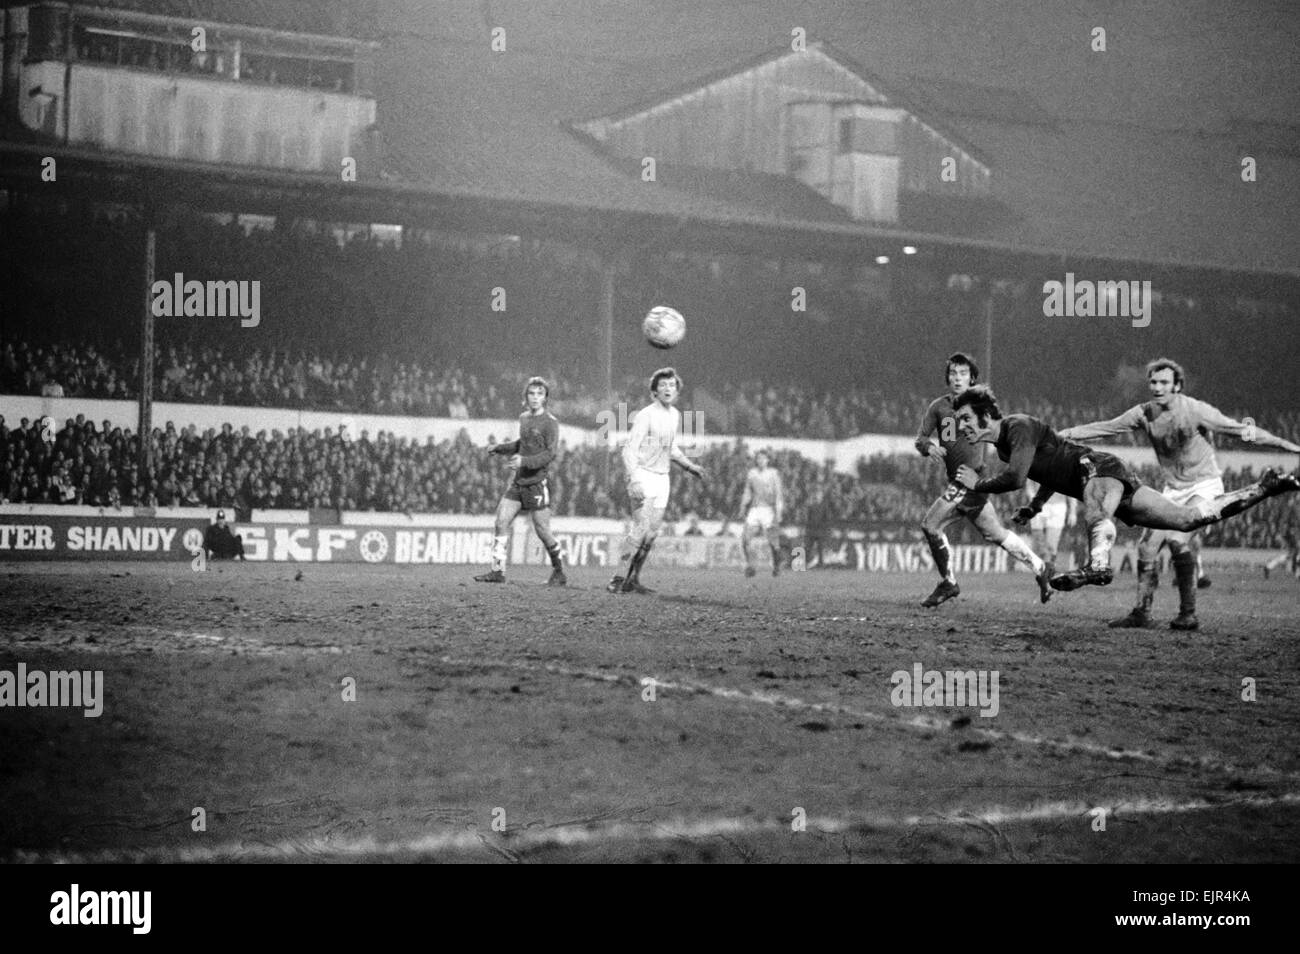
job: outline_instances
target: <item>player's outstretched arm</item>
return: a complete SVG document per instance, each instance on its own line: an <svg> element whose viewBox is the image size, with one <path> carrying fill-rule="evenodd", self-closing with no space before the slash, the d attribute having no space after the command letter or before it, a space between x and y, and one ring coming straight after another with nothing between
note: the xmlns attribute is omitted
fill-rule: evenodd
<svg viewBox="0 0 1300 954"><path fill-rule="evenodd" d="M1247 443L1275 447L1291 453L1300 453L1300 445L1295 444L1251 423L1236 420L1225 415L1216 407L1205 402L1196 401L1200 423L1211 430L1236 436Z"/></svg>
<svg viewBox="0 0 1300 954"><path fill-rule="evenodd" d="M1131 408L1116 418L1067 428L1057 431L1059 437L1069 440L1082 441L1120 435L1143 428L1143 408L1139 405Z"/></svg>
<svg viewBox="0 0 1300 954"><path fill-rule="evenodd" d="M1291 453L1300 453L1300 446L1292 442L1273 434L1265 429L1254 426L1253 435L1255 439L1252 443L1275 447ZM1245 441L1246 430L1240 436ZM1244 424L1243 429L1248 427Z"/></svg>
<svg viewBox="0 0 1300 954"><path fill-rule="evenodd" d="M489 453L493 454L508 455L513 455L519 453L520 442L517 438L516 440L504 443L493 445L489 447Z"/></svg>

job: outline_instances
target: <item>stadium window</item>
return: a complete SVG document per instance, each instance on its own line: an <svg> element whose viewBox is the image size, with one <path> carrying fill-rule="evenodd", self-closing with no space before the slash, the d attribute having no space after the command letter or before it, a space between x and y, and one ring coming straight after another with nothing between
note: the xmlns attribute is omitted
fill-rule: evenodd
<svg viewBox="0 0 1300 954"><path fill-rule="evenodd" d="M884 155L894 155L897 150L896 124L884 120L865 118L857 118L854 122L854 147L857 152Z"/></svg>
<svg viewBox="0 0 1300 954"><path fill-rule="evenodd" d="M71 52L66 48L67 29L69 12L65 9L37 6L29 10L26 62L35 62L64 59Z"/></svg>
<svg viewBox="0 0 1300 954"><path fill-rule="evenodd" d="M839 133L838 154L845 154L853 151L853 120L849 118L839 120Z"/></svg>
<svg viewBox="0 0 1300 954"><path fill-rule="evenodd" d="M108 64L117 64L121 62L121 40L125 34L115 31L109 31L79 26L74 30L74 45L78 58L87 61Z"/></svg>

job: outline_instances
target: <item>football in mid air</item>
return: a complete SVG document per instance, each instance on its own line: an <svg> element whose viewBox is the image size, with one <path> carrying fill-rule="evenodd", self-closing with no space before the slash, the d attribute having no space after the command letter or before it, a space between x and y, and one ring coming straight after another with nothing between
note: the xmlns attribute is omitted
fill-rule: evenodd
<svg viewBox="0 0 1300 954"><path fill-rule="evenodd" d="M643 332L651 345L660 349L669 349L680 343L685 333L685 320L682 314L675 309L667 306L656 306L649 311L643 321Z"/></svg>

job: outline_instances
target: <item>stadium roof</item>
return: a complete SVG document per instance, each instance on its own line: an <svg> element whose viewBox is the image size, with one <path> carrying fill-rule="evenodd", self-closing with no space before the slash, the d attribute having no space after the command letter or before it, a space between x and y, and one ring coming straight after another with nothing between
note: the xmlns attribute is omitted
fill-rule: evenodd
<svg viewBox="0 0 1300 954"><path fill-rule="evenodd" d="M1108 14L1110 53L1093 53L1087 42L1096 18L1069 0L954 5L944 0L896 0L808 5L797 0L661 0L648 6L639 0L496 0L489 6L399 0L378 5L378 119L388 157L380 185L483 202L512 202L579 215L629 215L705 225L725 248L730 229L766 230L796 256L827 238L839 243L887 237L1041 255L1300 276L1300 130L1290 124L1300 76L1283 68L1300 28L1294 4L1255 14L1224 12L1220 5L1194 0L1196 29L1186 3L1155 3ZM951 214L942 207L914 207L910 230L856 223L797 183L780 177L663 166L658 182L649 183L572 128L575 121L628 110L787 50L792 25L834 40L833 52L946 133L971 144L992 165L995 213ZM108 4L313 32L340 33L318 19L331 7L360 24L371 5L241 0L111 0ZM1240 162L1248 154L1259 162L1258 182L1242 182ZM489 49L489 28L505 28L507 51Z"/></svg>
<svg viewBox="0 0 1300 954"><path fill-rule="evenodd" d="M212 23L250 26L279 31L372 40L376 31L372 3L353 0L79 0L73 0L74 5L105 9L112 9ZM23 0L4 0L6 6L27 5Z"/></svg>
<svg viewBox="0 0 1300 954"><path fill-rule="evenodd" d="M931 209L923 231L988 246L1087 258L1300 274L1300 150L1286 153L1286 125L1244 126L1232 113L1232 95L1205 99L1206 77L1183 74L1245 69L1250 46L1243 47L1240 64L1180 58L1189 42L1176 36L1143 36L1140 54L1172 66L1167 82L1151 87L1150 68L1133 66L1136 22L1127 15L1111 17L1114 52L1104 69L1089 61L1089 18L1072 12L1080 53L1038 52L1012 29L1020 11L1004 15L1008 36L991 35L984 10L956 11L943 4L940 19L954 36L941 45L915 40L916 24L906 19L912 4L880 3L878 23L856 14L863 39L842 36L826 49L944 131L971 144L994 167L993 196L1003 213L945 222ZM549 7L545 17L521 4L493 5L510 43L506 53L492 53L478 25L449 19L420 32L394 34L381 80L379 117L398 175L448 190L748 222L858 230L865 236L906 233L847 222L824 202L791 202L780 177L731 175L729 189L714 175L665 175L649 184L570 132L573 121L628 112L789 50L789 23L805 23L813 40L816 26L802 4L772 0L762 21L751 25L742 3L693 4L670 2L652 13L624 3L593 5L576 1ZM1018 45L1021 64L955 76L950 45L963 39L991 45L990 60L1005 60ZM1240 161L1248 153L1260 162L1258 182L1242 182ZM754 32L766 36L766 46L740 49ZM1271 29L1264 18L1250 35L1256 43ZM1041 7L1073 11L1069 4L1048 0ZM863 8L844 6L839 23ZM1257 115L1269 110L1256 89ZM1170 103L1185 88L1187 101Z"/></svg>

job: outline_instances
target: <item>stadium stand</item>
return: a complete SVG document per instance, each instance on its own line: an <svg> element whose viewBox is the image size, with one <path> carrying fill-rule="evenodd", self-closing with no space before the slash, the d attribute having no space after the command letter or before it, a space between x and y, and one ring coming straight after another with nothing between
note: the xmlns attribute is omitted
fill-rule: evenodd
<svg viewBox="0 0 1300 954"><path fill-rule="evenodd" d="M267 321L250 330L228 320L158 319L158 399L434 415L463 402L468 417L495 416L513 405L512 387L521 373L547 370L563 383L564 398L588 407L595 388L593 329L585 318L599 292L599 271L581 251L559 243L298 221L259 225L192 216L160 229L157 274L261 280ZM689 316L690 349L673 357L693 391L707 390L715 432L839 438L862 432L903 433L915 427L916 402L943 388L938 357L979 340L978 298L940 268L909 266L890 273L804 262L646 255L619 287L616 314L639 316L654 301L668 301ZM5 354L2 373L8 393L36 393L52 378L71 396L132 397L137 341L112 330L134 326L140 300L130 222L78 218L32 202L17 212L0 213L17 235L30 229L46 238L39 246L15 241L2 249L11 262L6 342L41 349ZM1286 436L1300 433L1300 392L1285 362L1300 346L1300 326L1290 308L1224 295L1195 298L1165 292L1147 347L1184 361L1191 374L1189 391ZM1143 399L1143 381L1121 335L1096 336L1084 325L1047 329L1028 276L998 307L995 382L1005 403L1055 420L1092 418ZM622 373L647 363L637 321L619 322L614 343L615 384L623 391ZM1102 376L1078 374L1071 357L1086 348ZM1253 328L1228 350L1218 344L1224 326ZM807 289L808 312L792 313L788 303L793 285ZM498 286L509 290L507 311L492 312L489 291ZM539 350L565 359L554 368L532 368ZM641 372L628 393L639 401ZM873 333L883 320L891 330L887 337ZM338 352L318 353L323 340Z"/></svg>
<svg viewBox="0 0 1300 954"><path fill-rule="evenodd" d="M37 421L6 422L0 417L0 502L84 504L95 506L208 506L246 511L253 508L331 508L356 511L486 514L492 512L499 492L500 468L462 432L455 439L421 444L383 432L350 440L332 431L253 432L247 427L205 431L168 423L150 434L157 476L143 483L135 466L140 438L130 430L95 424L78 415L47 442ZM787 476L789 522L806 523L810 505L824 494L832 523L855 526L916 524L942 487L941 472L922 459L905 454L860 459L856 474L837 473L794 452L779 451L773 463ZM619 517L626 512L620 456L592 446L564 449L553 474L556 511L559 515ZM680 480L669 515L671 521L691 512L706 520L736 519L740 488L750 458L744 446L714 446L699 458L712 477L707 484ZM1206 533L1207 546L1278 547L1297 514L1289 499L1270 502ZM1225 475L1230 488L1250 482L1255 476L1248 470ZM1143 476L1152 483L1158 478L1152 469Z"/></svg>
<svg viewBox="0 0 1300 954"><path fill-rule="evenodd" d="M155 401L460 418L512 418L517 412L517 391L534 371L523 368L467 371L462 367L434 367L417 360L280 351L236 353L229 347L180 344L157 350ZM710 420L713 431L751 436L841 439L865 433L911 434L933 393L916 389L903 391L861 386L828 392L797 384L745 381L705 390L730 412L723 421ZM135 399L139 364L121 344L95 345L0 343L0 394L34 395L57 385L67 397ZM1078 423L1117 415L1130 405L1124 402L1065 404L1039 398L1020 401L1015 409L1053 422ZM602 403L593 389L551 373L557 392L555 407L561 417L592 419ZM1252 409L1256 423L1293 440L1300 431L1300 417L1293 411L1266 410ZM622 399L635 408L644 403L643 383L633 377L623 382Z"/></svg>

